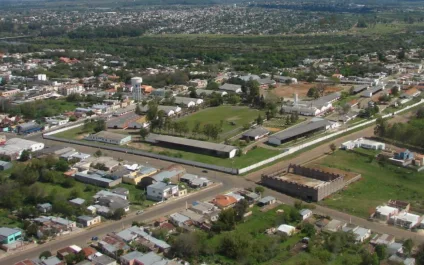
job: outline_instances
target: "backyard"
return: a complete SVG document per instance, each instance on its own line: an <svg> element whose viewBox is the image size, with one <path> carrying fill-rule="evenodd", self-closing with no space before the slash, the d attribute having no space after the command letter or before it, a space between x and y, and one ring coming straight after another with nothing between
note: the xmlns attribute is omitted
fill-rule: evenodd
<svg viewBox="0 0 424 265"><path fill-rule="evenodd" d="M350 185L341 192L333 195L320 203L324 205L362 217L369 217L370 213L375 207L392 199L402 200L410 202L415 211L422 212L424 203L422 199L424 195L422 187L424 184L424 173L419 173L413 170L399 167L386 163L380 163L375 159L373 154L365 152L357 153L341 150L320 160L312 163L324 166L338 168L347 171L352 171L362 174L362 179Z"/></svg>

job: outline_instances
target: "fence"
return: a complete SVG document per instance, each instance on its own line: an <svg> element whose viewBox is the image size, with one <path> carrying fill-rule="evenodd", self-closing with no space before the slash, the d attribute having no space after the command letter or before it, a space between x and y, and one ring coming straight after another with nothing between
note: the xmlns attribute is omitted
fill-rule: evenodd
<svg viewBox="0 0 424 265"><path fill-rule="evenodd" d="M259 162L255 164L238 170L238 174L242 174L267 164L275 161L284 157L320 142L327 140L334 137L356 129L375 123L376 119L374 119L359 124L351 127L344 130L333 133L306 143L290 148L285 152L276 156L270 158ZM410 105L398 111L394 112L394 114L397 114L407 110L415 107L423 103L424 99L421 99L420 101L412 105ZM393 116L393 114L389 114L382 116L383 118L387 118Z"/></svg>

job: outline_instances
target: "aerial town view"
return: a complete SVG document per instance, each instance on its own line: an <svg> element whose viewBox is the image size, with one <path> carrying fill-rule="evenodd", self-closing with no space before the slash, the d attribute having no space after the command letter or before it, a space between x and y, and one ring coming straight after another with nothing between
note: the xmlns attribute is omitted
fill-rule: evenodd
<svg viewBox="0 0 424 265"><path fill-rule="evenodd" d="M424 265L424 30L424 1L414 0L254 0L0 0L0 265L257 265Z"/></svg>

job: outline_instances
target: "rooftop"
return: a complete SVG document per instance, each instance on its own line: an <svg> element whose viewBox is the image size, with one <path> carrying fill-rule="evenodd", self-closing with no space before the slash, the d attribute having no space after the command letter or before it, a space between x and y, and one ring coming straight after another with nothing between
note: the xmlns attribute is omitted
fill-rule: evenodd
<svg viewBox="0 0 424 265"><path fill-rule="evenodd" d="M329 125L329 121L325 120L321 120L319 121L311 122L306 124L302 124L288 129L277 133L269 137L272 138L276 138L282 141L295 137L302 134L322 128L324 128Z"/></svg>
<svg viewBox="0 0 424 265"><path fill-rule="evenodd" d="M184 138L164 135L154 134L149 134L146 140L149 142L155 143L160 142L164 142L174 144L182 145L190 147L199 148L210 150L218 152L230 152L238 148L237 147L223 144L215 143Z"/></svg>
<svg viewBox="0 0 424 265"><path fill-rule="evenodd" d="M307 186L311 188L318 188L324 185L325 185L326 182L316 179L305 177L303 176L290 173L287 173L287 174L277 177L288 182L293 182L302 185Z"/></svg>
<svg viewBox="0 0 424 265"><path fill-rule="evenodd" d="M120 141L128 137L132 137L128 135L126 135L115 133L105 131L101 131L95 134L94 135L94 136L99 137L116 141ZM92 135L88 136L91 137L92 137Z"/></svg>

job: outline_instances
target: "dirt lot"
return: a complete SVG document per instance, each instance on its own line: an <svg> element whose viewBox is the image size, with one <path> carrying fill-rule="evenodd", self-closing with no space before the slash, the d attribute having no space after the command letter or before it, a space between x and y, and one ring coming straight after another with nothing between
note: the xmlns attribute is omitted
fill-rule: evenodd
<svg viewBox="0 0 424 265"><path fill-rule="evenodd" d="M285 98L292 98L295 93L297 93L300 99L305 98L309 89L317 85L316 83L300 82L297 84L286 85L284 84L278 84L276 88L271 90L265 90L261 92L264 94L268 94L275 95L280 98L282 97ZM343 90L347 88L346 86L338 85L336 86L328 86L325 91L325 94L339 91Z"/></svg>

